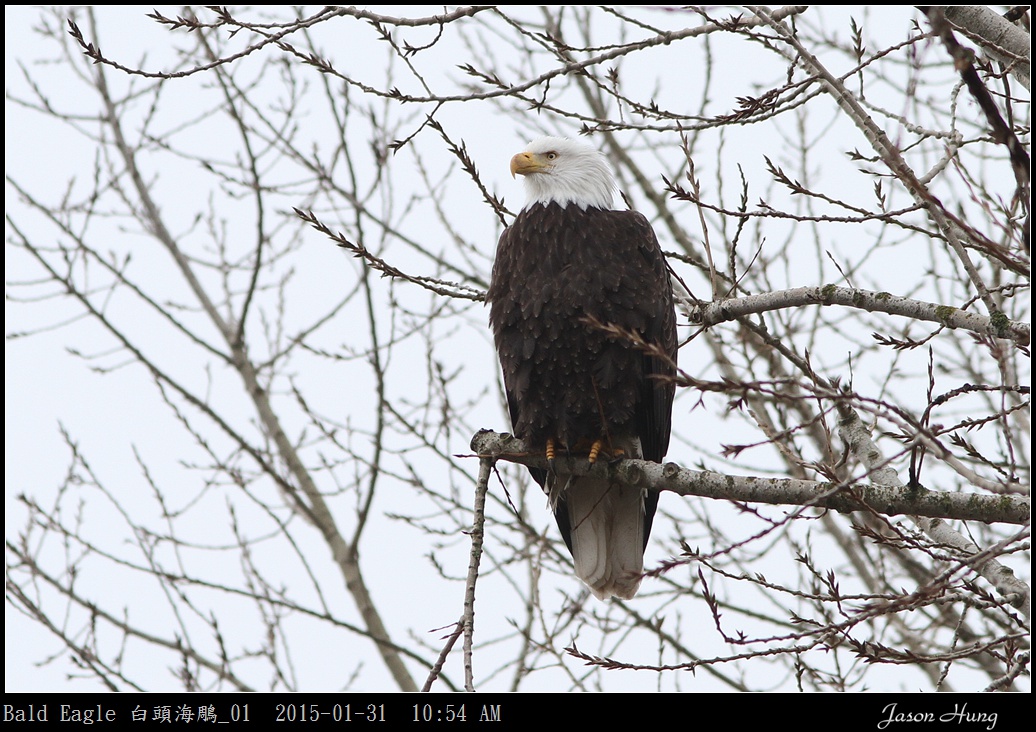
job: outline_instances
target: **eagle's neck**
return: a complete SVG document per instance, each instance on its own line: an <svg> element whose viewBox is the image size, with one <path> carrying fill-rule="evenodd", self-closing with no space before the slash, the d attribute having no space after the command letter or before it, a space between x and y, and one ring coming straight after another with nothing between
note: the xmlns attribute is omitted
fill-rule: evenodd
<svg viewBox="0 0 1036 732"><path fill-rule="evenodd" d="M583 210L594 208L611 211L615 186L615 182L610 172L602 166L589 166L585 169L525 176L526 199L525 210L537 204L547 205L553 202L565 209L571 203Z"/></svg>

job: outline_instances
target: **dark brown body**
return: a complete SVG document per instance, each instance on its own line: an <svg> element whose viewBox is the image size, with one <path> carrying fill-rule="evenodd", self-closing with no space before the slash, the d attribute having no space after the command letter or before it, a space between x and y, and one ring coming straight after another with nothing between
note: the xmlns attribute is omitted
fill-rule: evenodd
<svg viewBox="0 0 1036 732"><path fill-rule="evenodd" d="M522 211L500 238L489 291L490 317L503 374L513 433L535 449L544 449L548 439L555 439L560 451L586 452L591 442L603 438L606 449L622 448L628 455L661 462L669 443L677 343L673 297L667 266L650 225L640 213L537 203ZM587 321L613 325L658 346L668 359L648 354L620 335L609 334ZM571 524L563 492L554 509L562 533L571 550ZM646 543L658 497L653 492L644 499L644 539ZM533 475L543 486L546 474L533 470ZM639 440L639 455L630 454L630 445Z"/></svg>

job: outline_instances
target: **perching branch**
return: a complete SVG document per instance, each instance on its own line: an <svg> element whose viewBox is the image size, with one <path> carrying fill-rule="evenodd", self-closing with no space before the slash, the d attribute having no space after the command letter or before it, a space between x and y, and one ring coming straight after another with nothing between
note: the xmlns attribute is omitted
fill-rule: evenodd
<svg viewBox="0 0 1036 732"><path fill-rule="evenodd" d="M1026 497L933 491L920 486L907 488L900 485L839 484L830 482L729 475L708 471L699 471L681 467L674 463L659 464L648 461L628 459L612 465L601 461L590 467L584 456L571 457L559 456L554 463L558 473L607 478L646 489L672 492L682 496L693 496L742 502L823 508L848 513L862 510L889 516L905 515L1023 525L1030 521L1030 499ZM532 467L547 468L545 456L530 454L523 442L508 434L484 430L476 433L471 442L471 448L480 458L491 457Z"/></svg>

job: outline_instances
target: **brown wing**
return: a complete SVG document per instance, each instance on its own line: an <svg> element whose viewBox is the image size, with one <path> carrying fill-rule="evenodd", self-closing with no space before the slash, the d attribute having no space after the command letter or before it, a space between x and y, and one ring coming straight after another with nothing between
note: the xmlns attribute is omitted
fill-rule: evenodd
<svg viewBox="0 0 1036 732"><path fill-rule="evenodd" d="M568 445L606 433L615 438L639 437L644 459L660 462L667 451L670 436L677 341L672 291L667 264L647 219L638 213L550 205L526 208L501 236L487 299L514 433L535 449L542 449L547 438L559 438ZM623 338L608 334L585 322L588 317L640 335L645 341L657 345L662 354L645 353ZM657 502L657 493L650 493L645 500L645 542ZM569 541L567 514L561 501L557 517L563 536ZM544 471L532 470L533 477L543 485Z"/></svg>

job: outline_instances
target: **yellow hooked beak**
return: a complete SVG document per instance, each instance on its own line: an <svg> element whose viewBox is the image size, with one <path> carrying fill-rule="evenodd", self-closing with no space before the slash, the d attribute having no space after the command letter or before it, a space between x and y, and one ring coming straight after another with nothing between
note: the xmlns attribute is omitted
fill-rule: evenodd
<svg viewBox="0 0 1036 732"><path fill-rule="evenodd" d="M526 175L545 172L551 167L550 162L545 155L528 152L523 152L512 157L510 164L510 170L513 178L518 174Z"/></svg>

